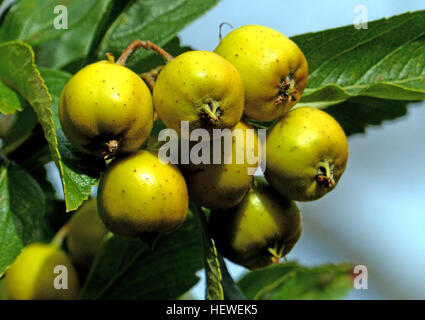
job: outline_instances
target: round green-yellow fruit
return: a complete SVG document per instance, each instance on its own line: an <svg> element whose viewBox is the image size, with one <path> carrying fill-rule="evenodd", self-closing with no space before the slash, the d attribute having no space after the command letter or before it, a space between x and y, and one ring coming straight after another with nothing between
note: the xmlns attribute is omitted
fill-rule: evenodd
<svg viewBox="0 0 425 320"><path fill-rule="evenodd" d="M277 122L268 132L266 143L267 147L266 154L266 165L265 176L269 183L282 195L297 201L310 201L318 199L334 189L345 170L348 158L348 144L345 133L337 121L327 113L316 108L310 107L301 107L293 110Z"/></svg>
<svg viewBox="0 0 425 320"><path fill-rule="evenodd" d="M143 239L149 247L153 247L154 243L159 237L176 229L183 223L187 215L188 203L188 193L186 183L182 174L175 165L162 163L156 155L145 150L141 150L124 158L114 160L101 178L97 197L99 214L106 227L115 234L126 237Z"/></svg>
<svg viewBox="0 0 425 320"><path fill-rule="evenodd" d="M153 105L150 91L138 75L126 67L109 61L101 61L89 65L77 72L68 82L62 91L59 106L59 115L62 128L66 136L75 147L82 152L91 154L98 157L107 157L119 153L128 153L137 150L148 137L153 126Z"/></svg>
<svg viewBox="0 0 425 320"><path fill-rule="evenodd" d="M33 243L25 248L6 272L4 282L5 295L7 299L16 300L59 300L78 299L80 287L77 274L68 256L59 248L51 244ZM62 288L57 289L54 285L55 277L64 276L61 280L67 279L67 283L61 283ZM66 267L67 273L66 278L63 271L54 270L56 266L62 266Z"/></svg>
<svg viewBox="0 0 425 320"><path fill-rule="evenodd" d="M308 79L308 66L304 54L294 42L279 32L267 27L256 25L246 25L231 32L222 39L214 51L230 61L238 70L243 80L245 89L245 105L244 114L249 118L259 121L270 121L282 116L300 100Z"/></svg>
<svg viewBox="0 0 425 320"><path fill-rule="evenodd" d="M302 232L300 212L295 202L280 195L261 178L256 177L253 186L239 205L230 209L219 211L213 211L210 216L209 227L218 249L223 256L236 263L251 269L263 268L273 263L279 263L281 258L290 252L300 237Z"/></svg>
<svg viewBox="0 0 425 320"><path fill-rule="evenodd" d="M212 209L225 209L236 206L243 198L250 188L253 179L253 175L261 160L261 143L259 143L257 134L253 128L241 121L229 132L228 138L232 143L225 143L225 138L221 138L221 155L215 165L213 162L213 155L214 148L213 144L217 142L217 139L209 142L209 146L211 155L209 164L190 165L188 171L185 175L190 195L195 200L202 206Z"/></svg>
<svg viewBox="0 0 425 320"><path fill-rule="evenodd" d="M236 68L224 58L212 52L202 51L189 51L180 55L166 65L159 75L154 86L153 95L154 106L160 119L169 127L181 133L181 121L188 121L189 129L204 128L210 130L216 128L232 128L241 118L244 106L244 89L242 80Z"/></svg>
<svg viewBox="0 0 425 320"><path fill-rule="evenodd" d="M83 204L84 205L74 213L70 221L68 233L66 239L66 241L69 253L72 260L76 265L83 267L88 267L92 262L107 231L107 229L99 217L97 207L97 202L95 198L91 198Z"/></svg>

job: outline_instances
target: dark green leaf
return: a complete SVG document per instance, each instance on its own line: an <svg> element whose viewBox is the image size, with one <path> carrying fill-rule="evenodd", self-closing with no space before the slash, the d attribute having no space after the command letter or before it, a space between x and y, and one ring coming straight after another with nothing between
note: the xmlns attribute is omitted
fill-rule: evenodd
<svg viewBox="0 0 425 320"><path fill-rule="evenodd" d="M301 103L319 107L327 106L344 101L351 97L362 96L384 99L408 101L425 99L425 11L418 11L375 21L368 23L368 29L355 29L352 25L298 36L292 38L300 47L306 56L309 64L309 81Z"/></svg>
<svg viewBox="0 0 425 320"><path fill-rule="evenodd" d="M13 262L24 247L34 239L45 211L45 199L42 190L36 181L28 174L18 166L11 162L3 162L0 166L0 270L0 278Z"/></svg>
<svg viewBox="0 0 425 320"><path fill-rule="evenodd" d="M294 262L289 262L283 264L270 266L266 268L247 273L238 283L238 284L248 299L271 300L290 300L307 299L311 300L330 299L339 299L344 297L353 287L353 265L347 264L329 264L310 268L301 266Z"/></svg>
<svg viewBox="0 0 425 320"><path fill-rule="evenodd" d="M221 268L222 276L222 282L224 297L225 300L244 300L246 299L244 295L240 289L235 283L227 268L226 264L223 258L219 253L218 255L218 260Z"/></svg>
<svg viewBox="0 0 425 320"><path fill-rule="evenodd" d="M194 214L198 221L199 227L202 231L202 239L204 251L204 264L206 279L206 295L205 293L206 300L224 300L224 296L222 284L222 275L216 247L212 238L210 237L206 220L204 213L200 207L193 203L191 203L191 210Z"/></svg>
<svg viewBox="0 0 425 320"><path fill-rule="evenodd" d="M81 295L81 299L176 299L193 287L199 280L195 273L202 268L202 255L201 236L194 217L189 216L183 226L176 231L159 239L153 252L148 251L145 245L139 240L130 240L112 236L105 240L98 255L95 260Z"/></svg>
<svg viewBox="0 0 425 320"><path fill-rule="evenodd" d="M103 26L103 22L107 19L112 7L112 0L99 0L94 2L94 5L86 12L77 25L71 28L66 32L62 34L59 38L44 44L37 50L37 64L41 66L58 69L78 60L85 60L91 49L92 43L98 31L99 26Z"/></svg>
<svg viewBox="0 0 425 320"><path fill-rule="evenodd" d="M54 20L60 15L53 12L55 7L62 4L66 5L67 13L68 30L79 27L81 19L83 20L92 7L96 6L97 1L69 0L61 3L56 0L45 0L41 1L35 0L21 0L14 4L7 14L0 30L0 43L12 40L20 40L28 43L32 45L38 45L61 36L67 29L56 29L54 25Z"/></svg>
<svg viewBox="0 0 425 320"><path fill-rule="evenodd" d="M408 102L392 100L386 100L368 97L356 97L339 104L331 106L325 109L325 111L332 115L341 125L347 135L364 132L369 125L380 125L385 120L391 120L406 115Z"/></svg>
<svg viewBox="0 0 425 320"><path fill-rule="evenodd" d="M163 46L172 40L182 28L212 7L217 4L218 0L177 0L173 1L163 0L136 0L132 5L127 8L111 26L101 43L98 58L103 60L106 52L111 52L117 57L121 54L124 49L133 41L137 39L154 41L157 45ZM139 72L147 71L144 65L144 59L154 53L140 49L128 62L129 67Z"/></svg>
<svg viewBox="0 0 425 320"><path fill-rule="evenodd" d="M65 202L56 198L56 192L48 177L46 167L42 166L35 169L33 169L29 172L38 183L44 193L46 201L46 209L36 236L36 241L47 243L51 241L58 231L70 218L73 214L66 212Z"/></svg>
<svg viewBox="0 0 425 320"><path fill-rule="evenodd" d="M14 150L22 144L31 134L38 121L37 122L37 117L33 109L27 104L24 109L20 112L7 116L7 118L1 119L0 122L7 121L7 128L5 128L4 136L2 138L3 142L2 146L2 150L3 154L7 154Z"/></svg>

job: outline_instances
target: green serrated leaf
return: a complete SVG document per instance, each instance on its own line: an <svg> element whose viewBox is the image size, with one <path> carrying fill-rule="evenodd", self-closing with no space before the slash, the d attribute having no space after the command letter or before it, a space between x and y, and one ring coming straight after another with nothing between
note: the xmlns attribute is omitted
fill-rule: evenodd
<svg viewBox="0 0 425 320"><path fill-rule="evenodd" d="M218 258L218 254L213 239L209 236L208 228L204 213L200 207L193 203L191 203L191 210L196 217L198 221L199 226L202 231L202 237L204 252L204 265L206 277L206 300L224 300L224 296L222 284L222 275L220 265Z"/></svg>
<svg viewBox="0 0 425 320"><path fill-rule="evenodd" d="M0 61L0 80L18 92L33 108L42 127L53 158L63 176L63 171L60 160L60 155L57 146L57 140L52 117L52 113L50 106L52 103L52 99L37 68L34 63L34 54L31 48L28 44L18 41L12 41L0 45L0 55L2 58Z"/></svg>
<svg viewBox="0 0 425 320"><path fill-rule="evenodd" d="M32 106L43 129L44 135L48 143L52 158L57 166L61 175L67 209L69 211L76 210L89 195L91 190L91 186L97 184L98 178L98 170L103 167L96 161L83 161L81 157L76 157L71 146L67 142L60 129L60 125L57 119L57 107L59 94L68 79L71 75L58 71L51 71L45 70L44 74L54 98L53 100L39 72L34 63L34 55L30 46L24 43L17 41L13 41L0 45L0 79L12 88L19 92L24 99ZM58 138L61 139L58 146ZM50 107L54 101L52 109ZM55 112L55 117L51 109ZM55 131L55 126L58 131Z"/></svg>
<svg viewBox="0 0 425 320"><path fill-rule="evenodd" d="M294 262L289 262L283 264L270 266L266 268L247 273L238 283L238 284L248 299L267 300L293 300L306 299L310 300L339 299L343 298L353 287L353 265L344 263L340 264L329 264L311 268L301 266Z"/></svg>
<svg viewBox="0 0 425 320"><path fill-rule="evenodd" d="M112 7L113 0L99 0L94 2L94 4L85 14L78 23L77 25L69 29L58 38L52 41L43 44L37 51L37 64L41 66L55 69L59 69L69 64L78 60L84 61L91 49L91 46L99 27L108 16Z"/></svg>
<svg viewBox="0 0 425 320"><path fill-rule="evenodd" d="M162 0L136 0L133 4L126 9L111 26L101 43L98 58L103 59L106 52L111 52L117 57L121 54L124 49L133 41L137 39L154 41L157 45L163 46L172 40L182 28L218 3L218 0L178 0L174 1ZM144 50L140 50L128 60L128 66L138 72L142 72L146 71L143 60L154 53Z"/></svg>
<svg viewBox="0 0 425 320"><path fill-rule="evenodd" d="M0 253L0 278L13 262L24 247L35 239L40 223L45 211L45 199L42 190L36 181L27 173L18 166L12 162L5 162L3 161L0 166Z"/></svg>
<svg viewBox="0 0 425 320"><path fill-rule="evenodd" d="M346 134L349 135L365 132L368 126L373 125L381 125L384 120L392 120L407 114L407 108L408 102L392 100L386 100L360 96L358 97L352 98L340 104L331 106L325 109L325 111L332 115L342 126Z"/></svg>
<svg viewBox="0 0 425 320"><path fill-rule="evenodd" d="M0 113L7 115L7 114L11 114L17 111L22 111L23 107L23 101L22 101L17 93L8 87L2 82L0 80Z"/></svg>
<svg viewBox="0 0 425 320"><path fill-rule="evenodd" d="M61 128L58 109L59 103L60 93L67 82L72 76L66 72L42 68L40 71L45 82L53 99L53 103L51 109L53 113L53 120L58 142L58 149L61 155L60 164L63 169L62 183L63 181L67 211L72 211L77 209L89 197L92 186L97 185L100 171L104 168L104 161L80 154L70 143L65 136Z"/></svg>
<svg viewBox="0 0 425 320"><path fill-rule="evenodd" d="M57 0L45 0L41 1L35 0L19 0L10 9L5 18L0 31L0 43L13 40L20 40L35 46L59 37L68 30L78 27L92 7L96 6L97 1L93 1L71 0L58 2ZM55 18L59 17L60 14L65 12L61 10L54 14L54 9L59 5L65 5L66 9L67 25L68 29L56 29L54 25Z"/></svg>
<svg viewBox="0 0 425 320"><path fill-rule="evenodd" d="M309 81L300 103L319 107L337 104L352 97L361 96L384 99L409 101L425 99L425 10L400 15L387 19L376 20L368 23L368 29L355 29L352 25L344 27L296 36L292 38L300 47L309 62Z"/></svg>
<svg viewBox="0 0 425 320"><path fill-rule="evenodd" d="M201 236L194 217L189 216L184 224L176 231L159 239L153 252L148 251L146 246L139 240L130 240L110 235L105 240L92 266L87 280L82 290L81 299L95 300L100 299L124 299L128 300L141 299L176 299L193 287L199 280L195 273L202 268L202 257Z"/></svg>

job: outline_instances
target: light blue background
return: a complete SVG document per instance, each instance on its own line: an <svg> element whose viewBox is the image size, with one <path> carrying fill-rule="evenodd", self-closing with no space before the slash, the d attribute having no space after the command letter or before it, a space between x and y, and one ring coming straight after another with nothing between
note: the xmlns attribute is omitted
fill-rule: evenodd
<svg viewBox="0 0 425 320"><path fill-rule="evenodd" d="M348 299L425 299L425 128L425 103L411 104L407 116L394 121L388 121L379 127L369 127L366 134L360 134L349 137L350 156L347 169L337 188L319 201L300 204L303 215L304 235L287 258L308 265L345 261L367 265L369 273L369 290L353 290ZM179 35L183 44L204 50L213 50L218 42L218 27L221 22L227 22L236 27L248 24L259 24L271 27L289 36L352 24L356 15L353 11L356 5L365 5L368 10L369 21L425 8L424 0L412 1L352 1L348 0L340 1L223 0L215 8L183 30ZM204 298L204 281L201 281L193 292L197 298ZM243 268L229 264L231 272L237 279L244 272ZM227 33L229 29L224 27L223 32Z"/></svg>

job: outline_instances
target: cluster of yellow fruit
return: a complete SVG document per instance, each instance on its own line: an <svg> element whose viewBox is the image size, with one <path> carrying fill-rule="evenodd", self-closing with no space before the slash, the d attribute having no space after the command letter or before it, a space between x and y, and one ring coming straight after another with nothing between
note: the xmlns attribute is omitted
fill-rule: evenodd
<svg viewBox="0 0 425 320"><path fill-rule="evenodd" d="M97 201L99 215L107 229L120 236L140 238L151 248L159 237L176 229L184 222L188 209L189 197L200 205L212 210L209 219L210 231L220 252L232 261L252 269L266 266L279 260L291 250L301 235L301 217L295 201L309 201L318 199L334 188L345 169L348 155L348 145L344 132L337 122L327 113L312 107L302 107L289 111L299 100L307 83L308 73L307 61L296 44L280 33L267 27L250 25L234 30L222 39L214 52L192 51L184 53L167 63L156 79L152 93L139 76L118 62L102 61L87 66L73 76L62 91L59 112L62 128L68 139L79 151L107 159L113 158L100 180ZM154 110L165 125L181 134L181 121L188 121L190 133L202 128L212 133L214 129L230 129L235 135L231 145L221 145L221 163L207 164L166 164L158 158L157 153L140 148L150 135L154 120ZM249 142L246 136L253 122L276 121L267 132L266 144L262 145L256 138ZM246 169L259 167L261 160L266 161L265 178L253 177ZM245 157L249 150L266 157L251 164ZM239 163L235 158L238 149L244 150L245 158ZM71 239L67 245L71 253L77 251L72 243L79 242ZM98 239L107 231L102 229L94 238ZM87 258L77 253L81 260L90 260L94 253ZM89 238L90 234L75 236ZM243 116L250 121L244 123Z"/></svg>

